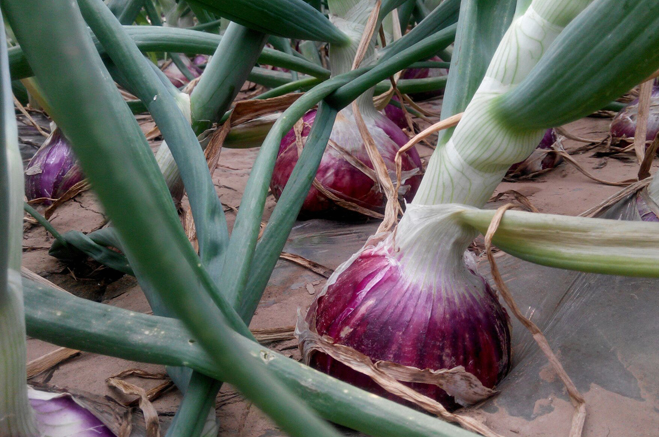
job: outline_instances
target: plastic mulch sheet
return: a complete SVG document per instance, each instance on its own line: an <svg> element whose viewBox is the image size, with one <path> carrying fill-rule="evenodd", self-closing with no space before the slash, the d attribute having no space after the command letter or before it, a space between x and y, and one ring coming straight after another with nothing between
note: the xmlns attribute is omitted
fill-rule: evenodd
<svg viewBox="0 0 659 437"><path fill-rule="evenodd" d="M583 436L659 436L659 279L633 278L572 272L534 265L504 254L496 258L500 269L519 306L544 332L552 348L587 402L587 417ZM517 321L513 319L513 369L498 388L499 394L477 407L462 413L476 416L497 432L505 436L568 436L573 409L564 387L529 334ZM333 268L350 257L377 228L377 223L361 224L344 224L321 220L312 220L300 223L292 232L286 250ZM631 202L626 201L607 211L607 218L612 218L611 227L617 226L614 220L639 218ZM489 265L484 261L479 264L480 273L489 278Z"/></svg>

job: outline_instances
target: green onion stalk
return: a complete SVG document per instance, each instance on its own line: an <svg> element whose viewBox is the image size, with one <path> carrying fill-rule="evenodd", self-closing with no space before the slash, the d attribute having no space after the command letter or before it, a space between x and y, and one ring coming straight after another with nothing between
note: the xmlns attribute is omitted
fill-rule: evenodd
<svg viewBox="0 0 659 437"><path fill-rule="evenodd" d="M388 397L400 400L357 371L353 363L342 361L317 345L327 335L333 343L349 347L375 361L392 362L419 369L441 370L459 367L486 388L493 388L506 374L511 366L510 322L507 314L465 250L477 234L488 229L481 220L476 227L475 216L492 218L493 212L480 212L511 165L524 159L536 148L546 129L583 117L651 74L659 65L659 55L653 45L659 42L658 17L643 8L658 10L659 6L645 2L631 8L612 1L537 0L519 3L514 18L492 57L485 74L452 135L447 135L433 154L417 194L400 221L396 232L377 236L336 271L299 325L305 361L315 368ZM505 232L494 243L510 253L539 263L583 270L627 274L656 275L656 268L616 267L613 259L604 257L594 240L598 223L578 218L561 221L551 216L530 217L521 237ZM433 384L415 384L415 390L452 408L480 401L489 394ZM553 245L532 244L529 239L542 227L563 243L579 231L591 228L587 250L562 250ZM637 238L610 236L628 257ZM510 2L501 1L502 19L510 19ZM470 98L468 94L454 99L451 111ZM649 231L634 223L639 236ZM626 59L631 60L621 68L613 65ZM631 58L644 60L632 67ZM639 27L628 27L637 19ZM606 238L600 233L600 245ZM453 59L459 66L463 59Z"/></svg>

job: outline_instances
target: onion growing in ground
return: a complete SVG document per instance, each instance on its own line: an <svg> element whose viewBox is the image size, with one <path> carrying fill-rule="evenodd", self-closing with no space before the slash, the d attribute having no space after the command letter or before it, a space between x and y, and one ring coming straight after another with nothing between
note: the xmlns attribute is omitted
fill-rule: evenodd
<svg viewBox="0 0 659 437"><path fill-rule="evenodd" d="M404 129L409 128L405 114L403 109L388 102L384 109L384 113L388 119L395 123L400 129ZM400 101L396 95L391 98L401 105Z"/></svg>
<svg viewBox="0 0 659 437"><path fill-rule="evenodd" d="M636 99L631 102L621 111L615 116L611 123L610 130L613 145L621 143L629 143L633 142L635 132L637 123L639 99ZM654 86L652 92L651 97L649 114L647 124L646 141L652 141L659 131L659 86Z"/></svg>
<svg viewBox="0 0 659 437"><path fill-rule="evenodd" d="M55 128L50 136L33 157L27 166L25 172L25 193L28 200L40 198L57 199L67 192L71 187L82 180L84 176L68 141L59 128ZM43 202L49 205L50 199Z"/></svg>
<svg viewBox="0 0 659 437"><path fill-rule="evenodd" d="M561 146L560 141L553 128L546 131L542 139L530 156L523 161L512 165L506 174L506 178L515 178L532 176L552 169L559 165L564 159L557 153L547 152L553 149L554 144Z"/></svg>
<svg viewBox="0 0 659 437"><path fill-rule="evenodd" d="M316 178L321 185L331 193L341 199L373 211L383 212L387 198L376 181L372 164L367 153L351 110L348 108L341 111L337 118L326 150L319 167ZM373 108L366 110L362 107L362 115L378 149L384 160L391 175L395 175L395 154L408 140L407 135L391 121ZM276 198L280 196L290 176L299 156L298 143L293 129L282 140L271 183L271 189ZM403 178L399 195L407 201L411 200L420 183L422 168L418 154L413 148L403 159ZM329 212L342 211L342 208L315 187L311 187L302 207L301 215L306 216ZM300 140L303 145L315 118L316 111L312 110L303 117L304 125Z"/></svg>
<svg viewBox="0 0 659 437"><path fill-rule="evenodd" d="M433 371L461 366L478 380L473 379L472 389L480 383L484 386L472 391L464 387L444 386L451 394L436 385L419 383L407 384L417 391L439 401L448 408L475 403L493 393L486 389L494 387L508 372L511 362L511 351L509 317L485 279L476 273L475 263L464 249L474 236L471 232L457 232L451 219L435 212L438 207L410 205L399 225L397 233L376 244L369 244L336 270L309 310L306 319L310 332L298 326L305 359L312 367L355 385L391 399L401 401L398 397L388 393L369 377L315 349L304 339L310 336L327 336L336 344L349 347L367 356L374 362L383 361ZM441 251L427 247L429 241L442 243Z"/></svg>

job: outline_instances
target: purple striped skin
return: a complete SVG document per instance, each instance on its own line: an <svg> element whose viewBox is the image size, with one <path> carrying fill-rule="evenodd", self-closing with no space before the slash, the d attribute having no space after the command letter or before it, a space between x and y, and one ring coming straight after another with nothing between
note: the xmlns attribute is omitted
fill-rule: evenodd
<svg viewBox="0 0 659 437"><path fill-rule="evenodd" d="M617 144L622 141L634 137L637 122L638 110L638 98L630 103L613 118L610 128L610 132L612 139L612 144ZM650 108L647 126L646 141L652 141L659 131L659 86L654 86L652 92L651 97Z"/></svg>
<svg viewBox="0 0 659 437"><path fill-rule="evenodd" d="M403 109L400 108L391 104L387 104L384 109L384 113L388 119L395 123L400 129L404 129L409 128ZM400 102L397 96L393 96L392 99Z"/></svg>
<svg viewBox="0 0 659 437"><path fill-rule="evenodd" d="M163 71L163 72L175 87L179 88L190 82L172 61ZM194 77L197 78L203 73L203 69L198 66L203 65L207 60L207 56L203 55L198 55L192 60L184 55L180 55L180 59Z"/></svg>
<svg viewBox="0 0 659 437"><path fill-rule="evenodd" d="M537 157L535 150L527 159L518 163L512 165L507 172L506 176L524 176L533 174L544 170L551 169L559 165L563 160L562 156L555 154L544 154L543 158L539 160L539 154ZM556 142L558 138L553 128L549 128L545 133L536 150L548 150L552 149L552 145Z"/></svg>
<svg viewBox="0 0 659 437"><path fill-rule="evenodd" d="M509 370L511 358L509 318L493 291L484 279L462 265L462 268L446 268L454 277L448 279L442 271L437 271L434 285L406 274L405 250L396 253L388 243L364 249L312 305L307 315L307 321L311 327L315 326L318 334L330 336L336 343L350 347L368 356L374 361L383 360L423 369L439 370L461 366L474 375L488 388L494 387ZM407 402L385 391L368 377L319 352L314 352L309 364L316 369L379 395L403 403ZM434 385L414 383L408 385L419 392L440 402L450 410L459 406L446 392ZM432 285L437 287L433 293Z"/></svg>
<svg viewBox="0 0 659 437"><path fill-rule="evenodd" d="M321 161L316 177L324 187L337 196L365 208L379 212L383 212L386 202L386 197L373 180L343 158L341 154L328 145ZM395 154L408 140L408 136L386 117L379 115L375 120L364 118L389 171L395 172ZM373 168L353 118L339 112L330 139L369 167ZM298 152L294 133L292 129L282 140L272 177L270 187L277 200L280 196L298 159ZM326 213L343 212L342 209L312 186L305 200L300 213L302 217L320 216ZM407 201L411 201L420 183L422 167L418 153L413 149L403 156L402 172L418 169L418 174L410 177L403 183L407 188L404 197ZM313 110L303 116L305 124L302 134L302 139L305 143L317 111Z"/></svg>
<svg viewBox="0 0 659 437"><path fill-rule="evenodd" d="M116 437L97 417L81 406L68 394L60 395L32 390L28 390L28 396L36 417L37 425L42 434L54 437Z"/></svg>
<svg viewBox="0 0 659 437"><path fill-rule="evenodd" d="M645 200L638 194L636 197L636 207L639 214L642 220L642 221L653 222L659 222L659 219L655 213L650 208Z"/></svg>
<svg viewBox="0 0 659 437"><path fill-rule="evenodd" d="M69 143L60 130L56 128L44 144L35 154L27 166L25 173L25 192L28 200L39 198L57 199L67 192L71 187L82 180L84 176L71 147ZM52 201L44 201L44 204L50 204Z"/></svg>

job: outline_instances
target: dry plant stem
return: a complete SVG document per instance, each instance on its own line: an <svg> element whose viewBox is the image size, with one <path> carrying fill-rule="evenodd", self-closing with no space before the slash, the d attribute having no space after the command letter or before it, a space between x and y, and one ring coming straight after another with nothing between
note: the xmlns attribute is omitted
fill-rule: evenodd
<svg viewBox="0 0 659 437"><path fill-rule="evenodd" d="M329 278L334 270L313 261L296 254L285 252L280 253L280 259L283 259L292 262L309 270L325 278Z"/></svg>
<svg viewBox="0 0 659 437"><path fill-rule="evenodd" d="M27 363L27 379L33 378L49 370L72 357L79 355L82 351L61 347Z"/></svg>
<svg viewBox="0 0 659 437"><path fill-rule="evenodd" d="M636 182L636 179L631 179L620 181L608 181L598 178L590 173L586 170L569 154L563 150L554 149L553 153L556 153L564 158L568 162L573 165L576 169L587 177L595 181L606 185L615 186L627 186Z"/></svg>
<svg viewBox="0 0 659 437"><path fill-rule="evenodd" d="M599 204L579 214L580 217L592 217L623 199L641 190L650 185L650 183L654 178L651 176L642 180L641 180L630 185L606 199Z"/></svg>
<svg viewBox="0 0 659 437"><path fill-rule="evenodd" d="M279 111L284 111L302 96L302 93L290 93L281 96L264 99L245 100L237 102L231 113L231 126L235 126L251 120L263 115Z"/></svg>
<svg viewBox="0 0 659 437"><path fill-rule="evenodd" d="M655 137L650 146L647 150L644 157L643 161L641 163L638 174L638 179L642 180L650 176L650 169L654 158L659 147L659 132Z"/></svg>
<svg viewBox="0 0 659 437"><path fill-rule="evenodd" d="M586 409L585 400L576 387L551 349L546 338L539 328L530 320L524 316L514 300L511 294L502 278L495 261L492 251L492 239L506 211L514 207L514 204L508 204L499 208L493 218L485 236L485 244L487 256L491 268L491 272L500 294L515 316L530 332L542 351L547 357L553 368L565 386L572 402L575 407L570 434L569 437L581 437L586 416Z"/></svg>
<svg viewBox="0 0 659 437"><path fill-rule="evenodd" d="M13 97L14 103L15 105L20 111L28 120L32 126L36 128L37 130L42 136L47 137L50 135L44 131L43 130L35 121L14 95Z"/></svg>
<svg viewBox="0 0 659 437"><path fill-rule="evenodd" d="M642 164L645 153L645 149L647 129L647 124L648 120L653 81L649 80L641 84L639 94L639 98L637 122L636 129L634 135L634 148L639 164Z"/></svg>
<svg viewBox="0 0 659 437"><path fill-rule="evenodd" d="M75 197L79 194L87 190L91 187L87 180L82 180L75 184L70 188L59 198L54 200L54 202L45 210L44 215L45 219L50 219L53 214L57 208L67 201Z"/></svg>
<svg viewBox="0 0 659 437"><path fill-rule="evenodd" d="M150 402L144 389L135 385L117 378L110 378L105 382L109 385L117 389L127 395L134 395L139 397L139 406L143 413L146 425L146 437L160 437L160 432L158 416L156 409Z"/></svg>
<svg viewBox="0 0 659 437"><path fill-rule="evenodd" d="M365 26L363 34L361 39L352 65L351 70L358 68L367 52L369 46L375 32L381 5L381 1L377 0Z"/></svg>
<svg viewBox="0 0 659 437"><path fill-rule="evenodd" d="M378 228L377 233L386 232L396 226L399 213L402 213L397 195L397 191L389 175L386 165L371 136L360 112L357 102L355 100L352 104L352 109L354 117L369 157L375 169L378 181L384 192L387 199L384 219Z"/></svg>
<svg viewBox="0 0 659 437"><path fill-rule="evenodd" d="M406 94L405 99L409 105L420 113L425 121L431 122L432 121L426 117L437 117L441 116L441 114L437 112L431 111L425 109L420 106L415 102Z"/></svg>
<svg viewBox="0 0 659 437"><path fill-rule="evenodd" d="M396 190L400 189L402 169L402 154L406 152L413 147L419 142L436 132L456 126L462 117L463 113L459 113L440 121L425 129L415 136L402 147L398 151L395 158L397 182L396 186Z"/></svg>
<svg viewBox="0 0 659 437"><path fill-rule="evenodd" d="M558 127L553 129L559 134L571 140L581 142L587 143L591 143L598 142L598 140L589 139L582 137L577 136L569 132L563 127Z"/></svg>
<svg viewBox="0 0 659 437"><path fill-rule="evenodd" d="M644 81L650 81L658 77L659 77L659 70L657 70Z"/></svg>
<svg viewBox="0 0 659 437"><path fill-rule="evenodd" d="M518 202L528 210L532 212L538 213L540 212L532 203L528 198L517 191L513 190L508 190L498 194L490 200L493 201L498 201L503 197L507 195L513 196L517 202Z"/></svg>

